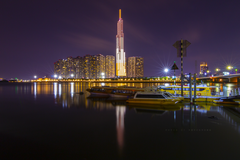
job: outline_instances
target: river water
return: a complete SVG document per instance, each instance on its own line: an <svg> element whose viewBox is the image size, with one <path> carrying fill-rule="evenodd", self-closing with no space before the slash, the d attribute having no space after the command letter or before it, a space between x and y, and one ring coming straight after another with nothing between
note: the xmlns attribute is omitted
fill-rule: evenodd
<svg viewBox="0 0 240 160"><path fill-rule="evenodd" d="M211 159L239 159L240 129L240 110L239 106L229 105L220 106L212 103L199 103L192 105L185 103L167 109L161 108L154 110L145 110L149 106L143 105L130 106L126 104L124 99L117 99L102 97L95 97L89 98L89 93L85 91L92 86L103 85L117 86L122 85L141 87L156 85L152 83L107 84L91 83L57 83L47 82L45 83L0 83L0 150L0 158L9 159L81 159L85 160L92 159ZM235 84L218 84L223 91L227 96L231 90L240 87Z"/></svg>

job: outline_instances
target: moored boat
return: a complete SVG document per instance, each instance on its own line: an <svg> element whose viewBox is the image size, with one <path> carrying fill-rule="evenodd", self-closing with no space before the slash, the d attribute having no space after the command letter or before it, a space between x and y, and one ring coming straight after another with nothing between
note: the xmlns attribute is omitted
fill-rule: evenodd
<svg viewBox="0 0 240 160"><path fill-rule="evenodd" d="M104 86L106 87L93 87L89 89L86 90L92 95L104 95L114 97L133 97L136 92L140 92L142 91L143 93L144 89L131 87L110 87Z"/></svg>
<svg viewBox="0 0 240 160"><path fill-rule="evenodd" d="M221 94L223 94L223 92L220 92L220 90L218 86L213 86L201 85L197 85L196 88L196 96L199 97L221 97ZM157 91L166 91L174 95L180 95L181 93L181 86L174 85L170 86L166 85L168 86L159 85L158 87L157 85ZM184 86L183 87L183 94L185 97L190 95L190 90L188 85ZM192 86L192 95L194 95L194 86Z"/></svg>
<svg viewBox="0 0 240 160"><path fill-rule="evenodd" d="M213 100L214 103L221 104L228 104L239 105L240 103L240 101L236 101L236 99L225 97L227 98L221 98L218 100Z"/></svg>
<svg viewBox="0 0 240 160"><path fill-rule="evenodd" d="M127 103L142 104L149 104L166 105L164 104L168 105L172 105L175 104L179 102L179 99L170 97L164 94L164 92L137 92L134 96L134 98L133 99L129 99L128 98Z"/></svg>

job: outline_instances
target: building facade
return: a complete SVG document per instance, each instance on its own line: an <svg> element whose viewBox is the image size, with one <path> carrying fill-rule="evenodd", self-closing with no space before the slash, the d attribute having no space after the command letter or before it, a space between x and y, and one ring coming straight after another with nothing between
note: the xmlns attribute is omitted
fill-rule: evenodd
<svg viewBox="0 0 240 160"><path fill-rule="evenodd" d="M100 54L99 53L96 57L96 71L97 69L96 73L96 77L99 78L105 78L105 73L106 75L105 70L105 56L104 56Z"/></svg>
<svg viewBox="0 0 240 160"><path fill-rule="evenodd" d="M111 55L106 55L105 62L105 77L108 78L115 78L115 56Z"/></svg>
<svg viewBox="0 0 240 160"><path fill-rule="evenodd" d="M86 55L83 57L78 56L78 57L75 58L69 57L66 59L60 59L54 63L54 74L59 78L66 78L64 79L71 78L90 79L94 79L105 78L106 73L105 72L106 65L105 62L105 56L104 56L100 54L98 55ZM113 61L114 67L114 75L115 77L115 64ZM114 59L115 61L115 56Z"/></svg>
<svg viewBox="0 0 240 160"><path fill-rule="evenodd" d="M84 59L81 57L79 56L75 58L74 61L75 71L76 69L75 74L75 78L84 78Z"/></svg>
<svg viewBox="0 0 240 160"><path fill-rule="evenodd" d="M54 63L54 74L61 78L66 78L67 76L67 65L66 61L68 60L65 59L60 59Z"/></svg>
<svg viewBox="0 0 240 160"><path fill-rule="evenodd" d="M200 75L206 75L208 70L208 67L207 62L201 62L200 65Z"/></svg>
<svg viewBox="0 0 240 160"><path fill-rule="evenodd" d="M127 69L128 73L127 71L128 74L126 75L130 78L135 78L144 77L144 71L143 66L144 68L144 61L142 57L129 57L127 63L128 64Z"/></svg>
<svg viewBox="0 0 240 160"><path fill-rule="evenodd" d="M90 76L92 76L92 74L90 74L92 67L91 66L92 62L91 64L92 58L92 56L90 55L85 55L83 59L84 63L84 66L83 64L84 67L83 68L84 72L83 70L84 76L83 78L86 79L90 79Z"/></svg>
<svg viewBox="0 0 240 160"><path fill-rule="evenodd" d="M121 8L119 11L119 19L117 23L117 27L116 44L116 76L123 77L127 76L126 75L126 65L125 58L124 45L124 41L123 24L123 19L121 17Z"/></svg>

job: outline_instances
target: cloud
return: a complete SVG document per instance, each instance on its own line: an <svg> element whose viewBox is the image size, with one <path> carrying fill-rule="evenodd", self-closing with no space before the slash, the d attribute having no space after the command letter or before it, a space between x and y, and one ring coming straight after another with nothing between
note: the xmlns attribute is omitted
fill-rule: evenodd
<svg viewBox="0 0 240 160"><path fill-rule="evenodd" d="M61 38L67 42L72 44L77 47L91 51L99 51L97 52L106 51L112 51L111 47L108 46L114 46L115 44L115 40L114 42L108 41L104 39L88 35L80 34L71 33L67 35L63 35Z"/></svg>
<svg viewBox="0 0 240 160"><path fill-rule="evenodd" d="M189 30L188 30L184 32L181 33L181 35L180 33L178 37L182 37L180 38L185 39L187 40L191 43L195 43L201 40L201 35L200 30L194 28Z"/></svg>
<svg viewBox="0 0 240 160"><path fill-rule="evenodd" d="M148 31L140 28L141 27L137 27L135 24L135 26L130 24L131 23L124 23L125 26L124 27L125 32L135 39L136 40L143 42L147 44L155 44L154 37L151 33L150 35L151 32Z"/></svg>

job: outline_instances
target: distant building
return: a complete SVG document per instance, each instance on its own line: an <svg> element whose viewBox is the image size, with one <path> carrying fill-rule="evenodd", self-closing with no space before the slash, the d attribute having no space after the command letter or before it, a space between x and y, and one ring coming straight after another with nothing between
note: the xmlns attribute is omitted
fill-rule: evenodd
<svg viewBox="0 0 240 160"><path fill-rule="evenodd" d="M60 59L54 63L54 74L58 76L56 77L66 78L67 76L67 67L66 63L67 65L66 61L68 61L64 59Z"/></svg>
<svg viewBox="0 0 240 160"><path fill-rule="evenodd" d="M201 62L200 65L200 74L198 75L204 75L202 76L207 75L208 67L207 62Z"/></svg>
<svg viewBox="0 0 240 160"><path fill-rule="evenodd" d="M66 59L60 59L54 63L54 74L57 75L58 78L69 78L92 79L105 78L106 73L105 72L105 56L104 56L100 54L98 55L86 55L83 57L81 57L79 56L75 58L69 57ZM114 75L115 73L115 64L113 61L114 69Z"/></svg>
<svg viewBox="0 0 240 160"><path fill-rule="evenodd" d="M127 63L127 69L128 73L127 76L130 77L139 78L137 77L142 77L144 76L144 72L143 68L144 64L144 61L142 57L129 57Z"/></svg>
<svg viewBox="0 0 240 160"><path fill-rule="evenodd" d="M115 78L115 56L111 55L106 55L105 62L105 78Z"/></svg>
<svg viewBox="0 0 240 160"><path fill-rule="evenodd" d="M74 60L75 70L76 68L75 74L75 78L84 78L84 59L81 57L79 56L75 58Z"/></svg>
<svg viewBox="0 0 240 160"><path fill-rule="evenodd" d="M105 56L104 56L100 54L99 53L96 57L96 70L97 68L96 73L96 78L105 78Z"/></svg>
<svg viewBox="0 0 240 160"><path fill-rule="evenodd" d="M75 78L75 74L76 76L75 71L74 59L72 57L68 57L66 61L66 71L67 69L66 74L66 78Z"/></svg>
<svg viewBox="0 0 240 160"><path fill-rule="evenodd" d="M90 74L91 70L93 67L91 67L91 64L94 64L92 63L94 62L91 63L92 59L92 56L91 55L87 55L85 56L84 57L84 69L83 67L84 71L84 78L86 79L90 79L90 77L91 75L92 77L92 73L90 76Z"/></svg>

